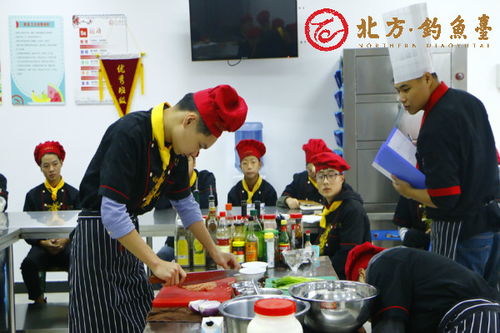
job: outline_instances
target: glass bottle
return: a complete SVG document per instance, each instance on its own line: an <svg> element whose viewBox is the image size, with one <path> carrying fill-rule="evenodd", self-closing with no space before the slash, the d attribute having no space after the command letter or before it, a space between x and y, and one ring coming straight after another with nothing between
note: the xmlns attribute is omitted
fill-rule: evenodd
<svg viewBox="0 0 500 333"><path fill-rule="evenodd" d="M249 223L245 241L245 261L248 262L253 261L257 261L258 259L258 238L256 234L255 233L254 227L255 227L254 217L252 214L249 218Z"/></svg>
<svg viewBox="0 0 500 333"><path fill-rule="evenodd" d="M226 213L223 211L221 212L220 213L220 218L219 223L217 229L216 235L217 243L216 241L217 246L221 252L230 253L231 253L230 234L229 230L226 223L225 216Z"/></svg>
<svg viewBox="0 0 500 333"><path fill-rule="evenodd" d="M295 248L299 249L304 247L303 240L303 235L302 218L302 214L300 213L293 213L291 214L290 215L290 219L292 224L295 224Z"/></svg>
<svg viewBox="0 0 500 333"><path fill-rule="evenodd" d="M257 210L253 209L251 211L251 217L253 217L254 225L254 232L258 239L258 260L263 260L265 255L265 245L264 240L263 229L259 219Z"/></svg>
<svg viewBox="0 0 500 333"><path fill-rule="evenodd" d="M279 242L279 259L281 263L281 264L286 265L282 253L285 251L290 250L290 239L287 230L287 221L282 219L281 224L281 229L278 242Z"/></svg>

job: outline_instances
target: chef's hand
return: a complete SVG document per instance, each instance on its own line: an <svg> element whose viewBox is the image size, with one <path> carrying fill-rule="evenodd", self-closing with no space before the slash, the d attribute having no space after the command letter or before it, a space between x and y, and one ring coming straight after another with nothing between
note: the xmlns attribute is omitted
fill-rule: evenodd
<svg viewBox="0 0 500 333"><path fill-rule="evenodd" d="M296 209L300 208L300 202L295 198L289 197L285 199L285 202L289 208L290 209Z"/></svg>
<svg viewBox="0 0 500 333"><path fill-rule="evenodd" d="M55 255L62 251L62 249L60 245L58 244L57 239L48 239L46 240L41 240L39 241L39 245L45 249L45 250L50 253L48 254Z"/></svg>
<svg viewBox="0 0 500 333"><path fill-rule="evenodd" d="M164 281L163 286L173 286L183 282L186 276L185 272L180 265L174 262L170 262L162 260L160 260L158 264L154 267L150 267L153 274L159 279Z"/></svg>
<svg viewBox="0 0 500 333"><path fill-rule="evenodd" d="M234 254L221 252L218 248L215 254L211 256L214 261L217 265L221 266L225 269L240 269L240 266Z"/></svg>
<svg viewBox="0 0 500 333"><path fill-rule="evenodd" d="M413 188L409 183L405 181L400 179L393 175L391 175L392 180L393 180L392 184L395 190L402 196L408 199L412 199L410 196L411 191Z"/></svg>

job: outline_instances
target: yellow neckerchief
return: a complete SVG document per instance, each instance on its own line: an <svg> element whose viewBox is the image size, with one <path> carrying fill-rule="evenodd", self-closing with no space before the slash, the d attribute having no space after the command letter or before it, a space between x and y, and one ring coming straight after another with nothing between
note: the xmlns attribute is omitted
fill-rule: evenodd
<svg viewBox="0 0 500 333"><path fill-rule="evenodd" d="M153 199L159 195L159 190L164 181L166 177L166 170L170 162L170 154L171 146L167 148L165 145L163 113L164 107L165 104L169 107L171 106L168 103L161 103L153 108L151 115L152 135L158 146L158 148L162 162L162 167L163 171L160 177L153 177L154 186L148 194L144 198L141 207L145 207L149 205Z"/></svg>
<svg viewBox="0 0 500 333"><path fill-rule="evenodd" d="M195 170L194 169L190 178L190 182L189 183L191 188L194 185L197 179L197 174Z"/></svg>
<svg viewBox="0 0 500 333"><path fill-rule="evenodd" d="M171 106L168 103L161 103L153 108L151 116L152 129L153 139L157 142L163 166L163 170L166 170L169 164L170 160L170 152L171 146L167 148L165 145L163 113L164 107L165 104L169 107Z"/></svg>
<svg viewBox="0 0 500 333"><path fill-rule="evenodd" d="M320 252L321 256L324 252L324 248L327 242L329 233L333 229L334 225L335 224L330 224L326 227L326 216L330 214L332 212L339 208L343 201L339 200L340 201L334 201L331 203L329 208L324 207L322 214L322 216L320 222L320 227L324 229L326 228L326 230L321 234L319 242Z"/></svg>
<svg viewBox="0 0 500 333"><path fill-rule="evenodd" d="M52 187L48 181L49 180L45 180L44 184L47 190L51 193L51 197L53 201L56 201L57 199L57 194L58 192L64 185L65 184L63 179L61 176L61 179L59 183L54 187Z"/></svg>
<svg viewBox="0 0 500 333"><path fill-rule="evenodd" d="M330 224L326 229L321 235L319 240L320 254L321 255L325 254L324 253L324 248L328 239L328 236L333 227L333 224Z"/></svg>
<svg viewBox="0 0 500 333"><path fill-rule="evenodd" d="M247 193L248 198L247 199L247 203L252 203L252 198L255 193L260 187L262 183L263 180L261 176L259 174L259 177L255 185L254 186L252 191L250 191L248 186L245 180L245 178L243 178L242 183L244 189Z"/></svg>
<svg viewBox="0 0 500 333"><path fill-rule="evenodd" d="M326 216L333 212L341 205L343 201L341 200L337 201L333 201L328 208L325 206L321 214L320 227L324 229L326 228Z"/></svg>
<svg viewBox="0 0 500 333"><path fill-rule="evenodd" d="M318 186L316 181L312 178L309 176L308 177L308 178L312 185L318 190Z"/></svg>

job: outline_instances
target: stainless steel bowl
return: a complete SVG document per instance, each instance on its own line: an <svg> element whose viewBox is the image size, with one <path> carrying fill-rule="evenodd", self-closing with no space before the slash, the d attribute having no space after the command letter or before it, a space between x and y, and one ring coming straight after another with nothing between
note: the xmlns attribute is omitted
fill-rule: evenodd
<svg viewBox="0 0 500 333"><path fill-rule="evenodd" d="M304 321L305 325L314 330L335 333L342 333L354 331L363 325L368 319L370 315L371 305L374 299L377 295L377 289L369 284L357 282L338 280L340 281L322 281L308 282L291 286L288 290L290 295L297 299L309 302L312 308L306 313Z"/></svg>
<svg viewBox="0 0 500 333"><path fill-rule="evenodd" d="M223 303L219 306L219 311L224 317L224 324L227 330L227 333L247 333L247 327L250 321L254 316L254 305L257 300L268 298L283 298L295 301L296 305L296 318L302 323L304 323L304 317L310 307L309 303L301 300L295 299L289 296L279 295L254 295L250 296L245 296L234 298Z"/></svg>

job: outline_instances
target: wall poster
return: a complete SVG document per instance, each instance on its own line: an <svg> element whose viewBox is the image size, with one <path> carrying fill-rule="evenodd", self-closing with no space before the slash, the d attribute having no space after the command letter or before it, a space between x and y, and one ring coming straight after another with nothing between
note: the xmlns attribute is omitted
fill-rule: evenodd
<svg viewBox="0 0 500 333"><path fill-rule="evenodd" d="M65 79L63 34L62 17L56 16L9 16L9 26L11 69L12 105L65 104Z"/></svg>
<svg viewBox="0 0 500 333"><path fill-rule="evenodd" d="M77 104L113 104L112 98L105 87L104 98L101 102L99 96L99 87L98 80L99 62L97 55L102 56L114 54L122 54L127 53L128 48L127 43L127 30L126 15L117 14L115 15L74 15L72 20L74 29L78 39L79 71L80 79L77 86L76 101Z"/></svg>

